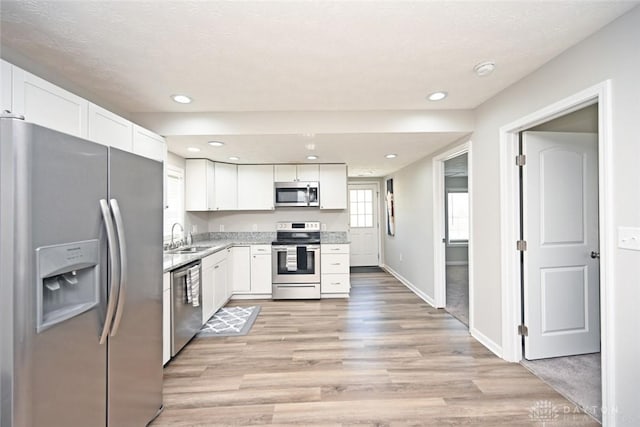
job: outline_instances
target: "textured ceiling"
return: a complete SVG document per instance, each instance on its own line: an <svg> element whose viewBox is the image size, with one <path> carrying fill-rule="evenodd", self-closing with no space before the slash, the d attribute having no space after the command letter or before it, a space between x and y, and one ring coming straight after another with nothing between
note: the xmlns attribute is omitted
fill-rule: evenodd
<svg viewBox="0 0 640 427"><path fill-rule="evenodd" d="M382 110L469 109L477 106L635 6L639 2L617 1L294 1L0 1L2 57L94 101L124 114L145 112L376 111ZM361 139L344 135L338 139L344 143L322 157L349 162L358 159L362 151ZM405 141L400 133L378 136L389 143L369 154L379 157ZM471 71L476 62L494 60L498 67L493 74L480 78ZM461 136L454 132L448 135L425 136L423 147L440 147L444 138L450 143ZM288 154L284 145L260 155L285 162ZM425 100L427 94L436 90L447 90L450 97L436 104ZM182 92L193 97L194 103L182 106L171 101L169 95ZM247 143L237 154L246 159L253 156ZM386 163L363 164L363 168L386 169ZM180 153L179 139L174 137L169 148ZM251 135L252 141L272 141L267 136ZM418 149L413 158L424 152Z"/></svg>

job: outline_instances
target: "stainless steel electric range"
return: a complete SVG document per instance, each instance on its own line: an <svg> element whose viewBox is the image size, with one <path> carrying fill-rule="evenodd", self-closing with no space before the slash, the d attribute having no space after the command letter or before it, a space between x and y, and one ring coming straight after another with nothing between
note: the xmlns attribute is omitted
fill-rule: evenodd
<svg viewBox="0 0 640 427"><path fill-rule="evenodd" d="M279 222L276 227L277 235L276 240L272 242L272 291L273 299L320 299L320 222Z"/></svg>

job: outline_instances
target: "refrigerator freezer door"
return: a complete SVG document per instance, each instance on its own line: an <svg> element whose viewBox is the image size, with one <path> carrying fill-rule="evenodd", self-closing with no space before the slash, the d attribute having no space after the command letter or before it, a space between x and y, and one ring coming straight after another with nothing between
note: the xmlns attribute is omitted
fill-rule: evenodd
<svg viewBox="0 0 640 427"><path fill-rule="evenodd" d="M12 222L15 255L13 279L14 299L13 357L14 361L13 426L33 427L104 426L106 418L106 345L99 345L99 335L104 323L106 268L99 268L100 283L98 303L37 332L37 288L44 285L51 298L46 301L53 311L55 304L73 301L73 291L89 301L94 297L90 288L93 280L83 278L81 270L61 271L57 280L45 283L37 278L37 249L74 242L98 241L100 266L106 266L106 245L99 201L107 195L107 176L108 152L106 147L18 120L3 121L2 126L12 126L14 150L13 175L16 179ZM61 263L70 263L78 250L91 252L81 245L69 245ZM74 291L76 286L86 286L86 296L83 290ZM89 275L98 269L92 267L85 269Z"/></svg>
<svg viewBox="0 0 640 427"><path fill-rule="evenodd" d="M146 425L158 412L162 405L162 381L163 377L162 348L162 230L163 210L162 187L162 163L119 150L110 148L109 200L115 200L121 214L120 222L116 219L117 235L125 237L119 242L126 245L126 270L119 298L123 303L120 308L119 321L114 323L109 339L108 386L108 418L110 427L137 427Z"/></svg>

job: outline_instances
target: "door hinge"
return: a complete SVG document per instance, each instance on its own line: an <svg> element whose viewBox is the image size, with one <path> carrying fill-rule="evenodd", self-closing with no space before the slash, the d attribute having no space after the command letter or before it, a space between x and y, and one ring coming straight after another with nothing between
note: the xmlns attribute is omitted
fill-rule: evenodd
<svg viewBox="0 0 640 427"><path fill-rule="evenodd" d="M524 240L520 240L518 241L517 242L517 250L522 252L527 250L527 242Z"/></svg>
<svg viewBox="0 0 640 427"><path fill-rule="evenodd" d="M519 166L525 166L526 162L526 155L519 155L517 156L516 157L516 165Z"/></svg>
<svg viewBox="0 0 640 427"><path fill-rule="evenodd" d="M524 336L528 336L528 327L524 325L518 325L518 335Z"/></svg>

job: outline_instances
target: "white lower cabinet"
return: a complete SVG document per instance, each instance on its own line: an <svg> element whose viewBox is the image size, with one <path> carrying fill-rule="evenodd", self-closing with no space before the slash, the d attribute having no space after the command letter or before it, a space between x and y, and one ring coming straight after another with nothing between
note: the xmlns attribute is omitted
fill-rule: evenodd
<svg viewBox="0 0 640 427"><path fill-rule="evenodd" d="M201 270L201 285L200 289L201 293L202 309L202 324L206 323L215 312L214 309L214 292L215 284L214 265L215 267L214 255L210 255L202 259Z"/></svg>
<svg viewBox="0 0 640 427"><path fill-rule="evenodd" d="M271 245L251 245L251 294L271 295L272 291L272 266Z"/></svg>
<svg viewBox="0 0 640 427"><path fill-rule="evenodd" d="M323 244L321 247L321 294L324 296L348 296L350 289L349 254L349 244Z"/></svg>
<svg viewBox="0 0 640 427"><path fill-rule="evenodd" d="M222 250L206 257L202 259L201 272L202 321L204 325L215 313L221 307L228 301L227 284L227 250Z"/></svg>
<svg viewBox="0 0 640 427"><path fill-rule="evenodd" d="M170 360L171 337L170 330L171 332L171 306L170 283L170 273L163 273L163 300L162 311L163 315L162 319L163 335L163 344L162 348L163 358L163 364L166 364Z"/></svg>
<svg viewBox="0 0 640 427"><path fill-rule="evenodd" d="M226 250L222 252L224 253L225 257L217 262L213 268L214 274L214 313L218 310L225 305L229 297L227 293L227 265Z"/></svg>
<svg viewBox="0 0 640 427"><path fill-rule="evenodd" d="M231 253L228 259L228 279L231 293L236 294L249 294L251 291L251 254L249 246L237 246L230 248Z"/></svg>

